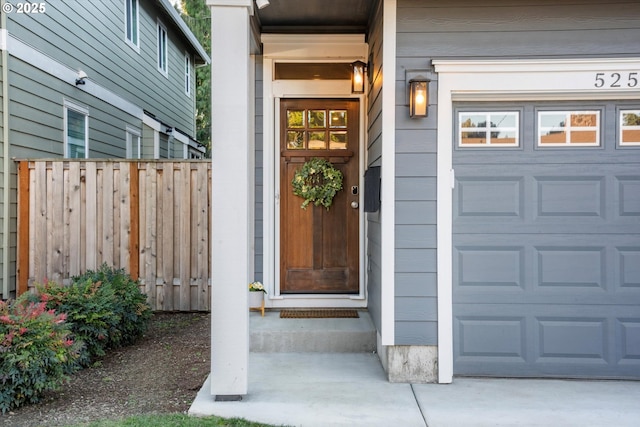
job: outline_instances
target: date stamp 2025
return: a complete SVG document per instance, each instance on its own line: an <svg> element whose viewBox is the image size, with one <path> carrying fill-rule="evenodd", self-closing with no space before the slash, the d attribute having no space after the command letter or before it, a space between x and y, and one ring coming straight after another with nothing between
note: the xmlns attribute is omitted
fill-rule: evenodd
<svg viewBox="0 0 640 427"><path fill-rule="evenodd" d="M7 2L2 5L2 12L8 14L14 13L21 14L42 14L46 13L46 3L44 2L33 3L29 2L17 2L13 3Z"/></svg>

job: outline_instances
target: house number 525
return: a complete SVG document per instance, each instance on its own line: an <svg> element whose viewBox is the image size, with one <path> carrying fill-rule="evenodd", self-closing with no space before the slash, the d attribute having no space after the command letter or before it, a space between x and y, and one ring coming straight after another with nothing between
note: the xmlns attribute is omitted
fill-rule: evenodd
<svg viewBox="0 0 640 427"><path fill-rule="evenodd" d="M595 78L594 87L599 88L607 87L614 88L627 87L632 88L637 87L639 83L639 79L638 72L620 73L621 72L605 73L601 72L595 74Z"/></svg>

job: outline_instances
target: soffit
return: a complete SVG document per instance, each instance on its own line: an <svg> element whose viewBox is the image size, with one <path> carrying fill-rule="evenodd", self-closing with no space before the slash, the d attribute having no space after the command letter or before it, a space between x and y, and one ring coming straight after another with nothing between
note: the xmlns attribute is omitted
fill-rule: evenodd
<svg viewBox="0 0 640 427"><path fill-rule="evenodd" d="M270 4L262 9L255 8L254 13L261 33L328 34L326 33L341 34L366 33L370 16L378 0L270 0Z"/></svg>

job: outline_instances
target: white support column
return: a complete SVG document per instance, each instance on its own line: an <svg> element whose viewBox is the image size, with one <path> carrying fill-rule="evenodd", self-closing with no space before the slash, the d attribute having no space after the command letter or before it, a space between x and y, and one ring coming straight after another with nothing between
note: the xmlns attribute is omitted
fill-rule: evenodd
<svg viewBox="0 0 640 427"><path fill-rule="evenodd" d="M211 50L212 54L212 229L211 350L211 394L222 400L248 394L249 329L248 284L253 278L252 264L253 250L251 214L253 183L251 179L254 167L253 148L250 90L250 16L252 9L252 0L206 0L211 10L212 34Z"/></svg>
<svg viewBox="0 0 640 427"><path fill-rule="evenodd" d="M396 61L396 24L397 4L396 0L384 0L383 9L383 70L382 95L383 99L382 112L383 118L382 125L381 204L380 212L381 224L381 255L382 263L381 267L382 283L381 297L382 305L381 336L381 345L395 345L395 187L396 183L395 172L395 131Z"/></svg>

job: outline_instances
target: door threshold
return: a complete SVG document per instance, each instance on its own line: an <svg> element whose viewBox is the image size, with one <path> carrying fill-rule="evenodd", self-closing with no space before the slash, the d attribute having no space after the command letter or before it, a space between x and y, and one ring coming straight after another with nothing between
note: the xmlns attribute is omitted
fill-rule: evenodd
<svg viewBox="0 0 640 427"><path fill-rule="evenodd" d="M265 301L265 308L280 308L367 308L367 303L366 299L359 295L291 295L287 294L272 297L268 295Z"/></svg>

